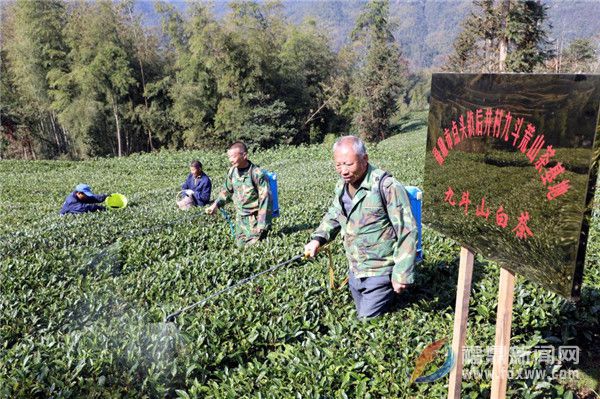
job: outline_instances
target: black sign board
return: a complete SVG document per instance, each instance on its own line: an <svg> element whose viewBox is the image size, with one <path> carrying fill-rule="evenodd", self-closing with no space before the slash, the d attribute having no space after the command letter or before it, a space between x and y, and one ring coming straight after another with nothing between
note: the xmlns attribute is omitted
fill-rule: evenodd
<svg viewBox="0 0 600 399"><path fill-rule="evenodd" d="M579 297L589 223L600 155L599 111L600 107L600 75L510 74L434 74L432 79L424 189L423 222L450 237L465 247L499 263L503 267L566 297Z"/></svg>

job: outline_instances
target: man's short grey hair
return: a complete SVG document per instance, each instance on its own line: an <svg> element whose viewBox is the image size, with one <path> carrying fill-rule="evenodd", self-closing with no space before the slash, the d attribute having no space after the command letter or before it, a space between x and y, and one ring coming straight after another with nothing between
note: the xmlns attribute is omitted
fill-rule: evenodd
<svg viewBox="0 0 600 399"><path fill-rule="evenodd" d="M357 137L352 135L342 136L334 143L333 148L334 153L340 145L344 142L350 141L352 144L353 151L359 156L367 155L367 151L366 147L364 143L361 139Z"/></svg>

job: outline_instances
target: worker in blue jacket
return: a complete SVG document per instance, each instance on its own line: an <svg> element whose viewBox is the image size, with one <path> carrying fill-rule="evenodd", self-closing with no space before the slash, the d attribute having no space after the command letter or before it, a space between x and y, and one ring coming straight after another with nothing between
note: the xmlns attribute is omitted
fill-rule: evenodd
<svg viewBox="0 0 600 399"><path fill-rule="evenodd" d="M193 201L193 205L198 206L204 206L209 204L211 195L212 185L210 178L202 171L202 162L195 160L190 163L190 172L185 182L182 186L182 190L189 199Z"/></svg>
<svg viewBox="0 0 600 399"><path fill-rule="evenodd" d="M108 195L104 194L94 194L92 191L90 186L86 184L78 184L73 192L68 195L62 206L60 213L61 215L70 214L68 213L76 214L99 211L103 211L107 208L97 204L104 202L104 201Z"/></svg>

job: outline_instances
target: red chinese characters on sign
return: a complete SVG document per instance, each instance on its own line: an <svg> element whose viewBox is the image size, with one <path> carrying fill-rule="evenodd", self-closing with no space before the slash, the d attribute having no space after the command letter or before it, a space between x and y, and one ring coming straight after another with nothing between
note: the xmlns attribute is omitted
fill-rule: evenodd
<svg viewBox="0 0 600 399"><path fill-rule="evenodd" d="M485 218L487 220L489 216L490 212L489 208L486 208L485 205L485 197L483 197L480 205L476 209L476 216Z"/></svg>
<svg viewBox="0 0 600 399"><path fill-rule="evenodd" d="M435 158L437 162L442 166L445 160L445 159L438 150L439 149L435 148L433 150L434 159Z"/></svg>
<svg viewBox="0 0 600 399"><path fill-rule="evenodd" d="M496 224L502 228L506 228L508 224L509 217L508 216L504 211L503 204L502 206L501 204L496 213Z"/></svg>
<svg viewBox="0 0 600 399"><path fill-rule="evenodd" d="M493 126L493 137L498 138L500 137L501 133L501 126L502 118L504 114L504 110L500 109L496 109L495 114Z"/></svg>
<svg viewBox="0 0 600 399"><path fill-rule="evenodd" d="M522 212L519 218L518 219L518 223L516 227L511 231L516 231L516 236L520 239L525 239L529 236L533 236L533 234L527 225L527 221L528 222L530 217L528 212Z"/></svg>
<svg viewBox="0 0 600 399"><path fill-rule="evenodd" d="M527 147L532 137L535 132L535 128L532 124L528 124L523 137L518 147L518 149L523 153L527 152Z"/></svg>
<svg viewBox="0 0 600 399"><path fill-rule="evenodd" d="M467 215L468 213L468 208L471 203L469 196L469 192L467 191L468 192L464 192L463 191L461 200L459 203L459 207L465 206L464 207L464 214Z"/></svg>
<svg viewBox="0 0 600 399"><path fill-rule="evenodd" d="M555 185L551 186L548 187L547 199L550 201L561 195L562 195L567 192L570 187L570 180L564 180L559 183Z"/></svg>
<svg viewBox="0 0 600 399"><path fill-rule="evenodd" d="M452 130L451 130L454 141L455 146L456 145L460 143L459 130L456 121L452 121Z"/></svg>
<svg viewBox="0 0 600 399"><path fill-rule="evenodd" d="M487 110L486 108L485 121L485 135L488 136L490 135L492 124L493 118L492 120L493 114L493 113L492 109L488 108Z"/></svg>
<svg viewBox="0 0 600 399"><path fill-rule="evenodd" d="M459 120L459 129L461 133L461 140L463 140L468 138L467 133L467 129L464 120L464 116L462 115L460 115Z"/></svg>
<svg viewBox="0 0 600 399"><path fill-rule="evenodd" d="M523 211L518 218L518 222L512 230L517 238L522 239L526 239L535 236L528 225L530 218L529 212ZM503 229L508 227L509 221L509 217L504 208L502 203L495 212L495 224ZM475 212L475 216L489 220L489 216L493 213L489 206L486 206L486 199L484 196L477 206ZM469 214L468 209L470 204L472 203L469 191L464 191L461 196L461 200L457 203L459 207L464 207L464 215L467 216ZM457 205L455 197L455 193L453 187L448 187L447 191L444 194L444 202L453 207Z"/></svg>
<svg viewBox="0 0 600 399"><path fill-rule="evenodd" d="M505 122L504 127L502 132L501 137L504 138L504 141L508 141L509 137L509 132L511 125L512 120L512 116L510 112L507 112L506 116L505 117Z"/></svg>
<svg viewBox="0 0 600 399"><path fill-rule="evenodd" d="M473 111L468 110L465 115L459 115L458 119L451 121L451 127L443 129L443 134L437 140L432 151L435 160L441 167L452 150L456 149L457 145L465 140L488 136L508 142L512 136L512 147L524 154L540 176L541 181L548 191L546 196L549 202L567 193L570 187L570 180L564 180L553 185L555 179L567 169L562 164L553 161L556 152L552 145L547 145L542 152L546 143L545 135L539 133L534 125L525 121L523 117L514 117L509 111L499 108L494 109L490 108L483 109L479 108ZM464 204L466 211L470 202Z"/></svg>
<svg viewBox="0 0 600 399"><path fill-rule="evenodd" d="M542 177L542 183L547 186L547 183L552 183L556 177L565 171L565 169L563 165L559 162L553 167L549 168L546 172Z"/></svg>
<svg viewBox="0 0 600 399"><path fill-rule="evenodd" d="M520 131L521 131L524 120L524 118L517 118L516 121L514 128L514 130L511 134L514 138L512 145L515 146L518 139L520 135Z"/></svg>
<svg viewBox="0 0 600 399"><path fill-rule="evenodd" d="M483 136L483 113L482 109L477 109L475 113L475 134L478 136Z"/></svg>
<svg viewBox="0 0 600 399"><path fill-rule="evenodd" d="M447 191L445 193L445 197L444 201L449 203L450 205L454 206L456 203L454 199L453 200L454 193L451 187L449 187Z"/></svg>
<svg viewBox="0 0 600 399"><path fill-rule="evenodd" d="M552 146L553 145L549 145L546 149L544 154L539 158L535 164L535 169L540 173L544 172L543 171L542 169L548 164L551 158L555 155L555 151Z"/></svg>
<svg viewBox="0 0 600 399"><path fill-rule="evenodd" d="M537 157L538 154L543 146L545 141L544 136L545 135L539 135L534 139L533 143L527 151L527 156L531 163L533 163Z"/></svg>
<svg viewBox="0 0 600 399"><path fill-rule="evenodd" d="M452 137L451 137L449 129L444 129L444 136L448 150L451 150L453 147Z"/></svg>

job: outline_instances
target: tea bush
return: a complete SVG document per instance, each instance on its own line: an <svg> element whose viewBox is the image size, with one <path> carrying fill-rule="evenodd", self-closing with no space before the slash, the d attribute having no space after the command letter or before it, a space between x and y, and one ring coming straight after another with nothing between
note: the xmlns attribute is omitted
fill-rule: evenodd
<svg viewBox="0 0 600 399"><path fill-rule="evenodd" d="M347 286L338 290L348 267L339 240L332 247L336 287L330 288L326 256L296 265L214 299L205 306L181 315L174 324L163 324L165 316L243 278L299 254L330 202L336 179L329 146L283 147L253 154L254 162L278 173L282 214L267 240L243 251L234 246L225 220L195 211L177 212L174 199L191 159L200 157L216 191L223 181L228 167L225 154L214 152L161 152L118 159L97 159L81 162L57 161L0 161L0 239L2 293L0 303L0 397L55 397L76 398L142 397L217 398L260 397L436 398L447 395L447 377L430 384L408 385L416 357L429 343L452 334L459 247L453 242L425 228L423 237L426 260L419 266L416 287L402 296L394 313L370 321L358 321ZM513 345L530 348L545 344L579 344L584 350L583 357L598 356L600 326L599 216L596 211L591 231L582 300L578 307L534 284L518 279L513 324ZM422 185L426 128L420 125L417 130L399 135L370 148L370 160L407 184ZM467 345L493 347L498 267L478 256L473 284ZM63 217L57 215L63 199L78 182L88 182L96 192L121 192L128 196L130 204L125 210ZM509 397L571 397L574 386L550 377L509 382ZM469 378L462 384L465 397L489 396L490 380Z"/></svg>

